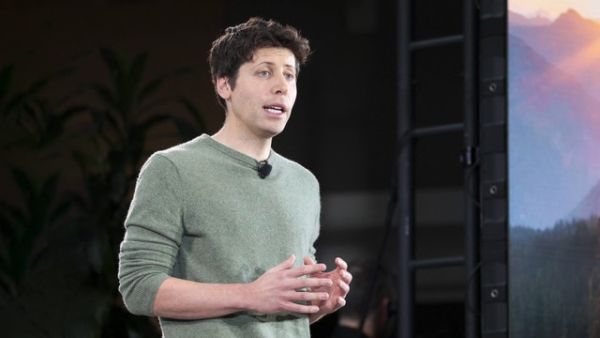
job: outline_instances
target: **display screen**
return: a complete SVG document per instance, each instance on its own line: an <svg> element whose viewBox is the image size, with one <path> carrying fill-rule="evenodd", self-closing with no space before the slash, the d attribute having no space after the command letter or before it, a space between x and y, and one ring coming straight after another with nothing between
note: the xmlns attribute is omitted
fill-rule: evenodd
<svg viewBox="0 0 600 338"><path fill-rule="evenodd" d="M509 336L513 338L600 337L600 68L600 0L509 0L508 38L509 116L508 134L509 148Z"/></svg>

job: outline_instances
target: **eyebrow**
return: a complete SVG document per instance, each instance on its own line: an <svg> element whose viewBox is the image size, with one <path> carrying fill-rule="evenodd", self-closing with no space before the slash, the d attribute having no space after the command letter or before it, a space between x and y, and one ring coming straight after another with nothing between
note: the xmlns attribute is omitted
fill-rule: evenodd
<svg viewBox="0 0 600 338"><path fill-rule="evenodd" d="M275 63L274 63L270 61L264 61L259 63L255 66L258 66L262 64L266 64L271 66L275 66ZM284 64L284 67L289 68L296 70L296 69L295 65L288 64Z"/></svg>

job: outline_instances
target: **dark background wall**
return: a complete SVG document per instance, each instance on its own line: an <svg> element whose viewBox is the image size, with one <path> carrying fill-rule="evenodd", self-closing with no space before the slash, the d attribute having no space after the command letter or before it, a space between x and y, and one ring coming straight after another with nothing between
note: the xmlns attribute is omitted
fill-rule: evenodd
<svg viewBox="0 0 600 338"><path fill-rule="evenodd" d="M12 80L0 102L3 118L0 128L2 205L19 206L26 211L29 192L9 170L16 167L27 173L34 184L41 187L52 173L59 173L55 199L46 203L54 206L73 195L82 195L88 203L96 201L89 194L103 195L102 190L90 190L89 181L100 180L106 187L123 181L128 190L120 193L120 200L105 207L106 218L84 213L96 210L72 207L58 223L74 225L57 240L43 223L29 253L2 251L7 262L23 256L24 273L5 270L22 277L20 292L0 310L7 311L18 305L23 311L9 327L29 326L29 336L59 336L91 331L62 328L63 323L76 320L108 337L127 336L123 328L144 333L145 321L125 315L114 291L114 260L122 230L120 226L139 164L130 153L119 152L125 160L117 162L106 144L88 138L99 130L91 116L83 114L65 122L58 137L40 145L44 129L30 127L34 124L25 111L8 114L8 99L31 88L36 81L67 68L70 74L53 80L33 95L53 102L55 110L76 106L99 109L106 106L104 100L89 89L89 84L110 84L110 72L98 48L108 48L130 61L144 51L148 56L141 83L185 67L177 76L170 76L150 98L168 102L153 106L152 113L173 115L187 121L193 132L215 133L224 117L214 98L205 58L211 43L224 29L256 15L296 26L311 42L314 53L300 74L298 99L288 129L273 143L276 150L310 168L321 181L323 209L322 235L318 243L319 258L329 264L337 254L353 264L357 277L348 307L339 316L347 325L354 326L358 307L364 299L364 290L381 238L395 155L397 90L396 4L393 0L305 1L180 1L148 0L72 1L0 1L0 68L14 64ZM422 258L461 254L462 248L462 174L458 159L462 142L461 135L451 135L418 142L416 180L417 256ZM461 122L462 104L461 45L416 52L413 81L417 126ZM418 332L423 337L460 335L463 283L461 268L417 274ZM94 296L90 304L99 304L97 313L75 316L78 307L63 304L69 292L56 292L58 296L38 299L37 309L27 300L36 292L35 282L49 269L66 264L59 254L49 256L47 252L61 252L65 256L83 255L74 274L72 284L57 279L46 288L68 289L71 284L84 285L79 294ZM461 33L462 29L460 1L416 0L413 15L414 40ZM191 132L170 120L149 128L140 162L152 152L188 139ZM389 290L394 288L395 245L392 241L386 249L385 271ZM75 148L92 155L98 166L82 171L73 155ZM58 304L64 315L48 315L47 304ZM4 232L4 244L22 237ZM199 114L195 115L180 102L183 97ZM47 258L40 269L35 260L38 256ZM131 111L143 115L142 103ZM433 330L429 321L436 317L439 322ZM66 95L71 95L65 104L56 101ZM50 113L37 107L37 115ZM8 296L10 287L5 287L2 296ZM7 224L15 221L8 217L2 219ZM100 284L89 280L107 279Z"/></svg>

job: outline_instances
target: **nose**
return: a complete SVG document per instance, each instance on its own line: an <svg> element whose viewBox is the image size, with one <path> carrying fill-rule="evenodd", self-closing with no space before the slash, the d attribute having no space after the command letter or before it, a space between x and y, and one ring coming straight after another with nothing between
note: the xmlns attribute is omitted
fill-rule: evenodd
<svg viewBox="0 0 600 338"><path fill-rule="evenodd" d="M283 74L279 74L278 76L274 76L273 79L274 83L273 84L272 90L274 94L281 95L286 95L288 92L288 85L289 85L285 78Z"/></svg>

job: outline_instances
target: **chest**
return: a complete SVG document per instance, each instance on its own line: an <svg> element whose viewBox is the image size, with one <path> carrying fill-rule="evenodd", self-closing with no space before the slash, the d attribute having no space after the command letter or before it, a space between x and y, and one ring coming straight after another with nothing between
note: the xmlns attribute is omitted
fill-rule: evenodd
<svg viewBox="0 0 600 338"><path fill-rule="evenodd" d="M270 249L277 245L297 247L309 247L309 241L318 226L318 196L311 195L305 187L259 179L252 177L237 177L239 178L205 180L195 188L190 187L184 209L183 220L185 235L204 240L205 245L213 247L240 248L256 247Z"/></svg>

